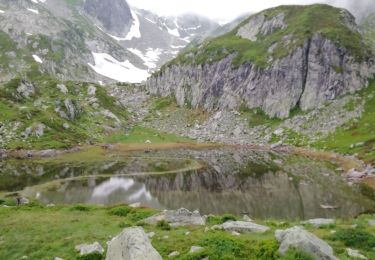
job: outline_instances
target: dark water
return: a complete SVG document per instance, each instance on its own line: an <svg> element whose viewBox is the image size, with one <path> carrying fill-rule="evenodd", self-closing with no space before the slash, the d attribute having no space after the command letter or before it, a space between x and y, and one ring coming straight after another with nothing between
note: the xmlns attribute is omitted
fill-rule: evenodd
<svg viewBox="0 0 375 260"><path fill-rule="evenodd" d="M109 205L123 203L140 203L158 209L175 209L183 207L193 210L197 209L204 214L247 214L255 218L302 219L321 217L351 217L375 208L374 203L364 197L352 187L348 186L344 180L336 170L336 166L329 163L291 155L252 151L244 149L227 149L196 151L179 150L147 154L135 153L129 157L117 158L110 161L85 163L65 162L2 161L0 167L0 191L17 191L22 190L25 195L36 198L43 203L66 204L84 203ZM335 206L334 210L323 209L324 205Z"/></svg>

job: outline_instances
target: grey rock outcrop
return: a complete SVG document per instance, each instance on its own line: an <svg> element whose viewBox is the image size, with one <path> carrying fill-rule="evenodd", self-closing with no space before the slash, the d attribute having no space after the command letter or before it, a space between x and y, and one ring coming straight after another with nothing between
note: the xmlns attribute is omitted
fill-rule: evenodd
<svg viewBox="0 0 375 260"><path fill-rule="evenodd" d="M173 226L199 225L204 225L205 223L204 219L203 218L198 211L191 212L187 209L181 208L182 209L174 210L166 210L160 213L150 217L145 220L145 223L154 225L159 221L160 221L164 220L168 222Z"/></svg>
<svg viewBox="0 0 375 260"><path fill-rule="evenodd" d="M26 81L22 80L20 84L17 89L18 94L22 96L24 98L28 99L33 95L35 94L35 89L34 85Z"/></svg>
<svg viewBox="0 0 375 260"><path fill-rule="evenodd" d="M101 22L105 29L110 32L116 35L120 36L129 30L131 24L133 19L131 13L130 8L125 0L109 0L105 1L99 0L86 0L85 2L84 9L89 15Z"/></svg>
<svg viewBox="0 0 375 260"><path fill-rule="evenodd" d="M279 251L282 255L286 253L290 248L294 248L301 251L311 254L315 259L330 260L334 260L339 259L334 256L332 248L324 241L300 227L295 227L285 230L277 230L275 234L277 240L280 244Z"/></svg>
<svg viewBox="0 0 375 260"><path fill-rule="evenodd" d="M136 260L140 259L157 260L161 260L162 258L158 252L153 247L150 242L149 239L144 231L141 227L124 228L123 232L114 238L109 242L106 256L106 260Z"/></svg>
<svg viewBox="0 0 375 260"><path fill-rule="evenodd" d="M270 56L267 66L261 67L250 61L235 67L231 65L238 54L233 53L218 61L208 62L202 64L173 62L147 80L147 87L152 94L163 96L174 95L179 106L183 106L188 103L194 108L199 107L207 111L211 111L227 109L238 109L242 104L249 108L260 108L271 117L287 118L292 108L299 107L305 111L316 108L347 93L353 93L367 86L368 80L375 72L375 67L372 60L355 58L350 51L338 45L321 34L317 32L310 38L306 38L304 42L282 58L276 59ZM284 23L284 17L282 13L267 21L262 15L255 15L245 26L238 28L238 35L251 41L257 40L257 35L266 35L278 29L285 29L288 25ZM284 36L284 42L293 42L293 35ZM353 28L357 27L354 22L348 20ZM272 46L268 51L272 53L276 46Z"/></svg>

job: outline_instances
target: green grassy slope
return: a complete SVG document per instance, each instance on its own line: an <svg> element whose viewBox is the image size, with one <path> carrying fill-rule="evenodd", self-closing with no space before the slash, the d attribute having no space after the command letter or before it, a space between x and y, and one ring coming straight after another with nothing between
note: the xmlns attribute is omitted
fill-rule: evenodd
<svg viewBox="0 0 375 260"><path fill-rule="evenodd" d="M65 148L84 143L89 140L93 142L99 142L103 140L104 136L103 124L111 127L115 127L116 121L104 115L101 111L107 110L110 111L118 117L121 124L126 125L128 118L126 109L117 105L115 99L107 94L106 90L99 85L95 85L96 91L95 96L91 97L87 94L89 84L85 83L63 82L68 90L67 94L62 93L56 86L61 83L46 76L40 76L32 81L35 87L35 93L29 98L24 98L18 94L17 89L21 82L21 78L16 78L5 84L0 85L0 122L10 133L15 123L20 126L14 130L16 136L7 143L4 148L36 148L40 149L53 148ZM22 138L21 134L27 127L35 125L41 123L47 127L43 136L41 137L32 136L28 138ZM59 106L65 113L69 113L63 103L68 99L71 101L77 113L75 119L65 119L55 110ZM64 124L69 124L69 130L63 127ZM97 106L93 106L94 100Z"/></svg>
<svg viewBox="0 0 375 260"><path fill-rule="evenodd" d="M284 57L293 51L295 48L304 44L307 39L311 38L314 34L319 33L331 40L339 46L343 47L350 51L354 57L361 60L368 57L367 48L360 33L351 30L346 24L340 9L327 5L317 4L308 6L282 6L266 10L262 12L268 20L281 13L285 14L284 20L287 25L286 29L279 29L268 35L263 35L259 34L256 41L252 41L236 36L238 29L249 22L254 17L251 16L232 31L216 38L209 40L201 45L184 51L177 58L166 65L175 64L188 64L192 63L197 64L211 63L222 59L230 54L235 53L237 54L233 62L235 66L242 64L247 61L251 61L260 67L264 67L268 65L270 61L270 56L275 59ZM278 43L272 54L269 53L269 48L276 43ZM288 42L283 39L290 36L292 40Z"/></svg>

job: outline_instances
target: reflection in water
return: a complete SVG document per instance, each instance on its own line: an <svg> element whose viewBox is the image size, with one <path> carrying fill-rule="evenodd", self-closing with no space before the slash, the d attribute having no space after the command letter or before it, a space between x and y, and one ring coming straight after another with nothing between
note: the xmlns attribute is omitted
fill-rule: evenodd
<svg viewBox="0 0 375 260"><path fill-rule="evenodd" d="M173 209L184 207L193 210L197 209L204 214L221 214L225 213L246 214L256 218L303 219L321 217L351 217L370 209L374 209L374 203L366 199L349 186L345 182L334 170L334 166L328 163L290 155L250 151L243 149L222 149L206 151L183 151L161 152L149 155L157 158L161 156L174 157L194 158L204 165L201 169L184 171L175 174L128 176L140 168L144 169L149 168L151 172L160 169L168 170L167 166L176 164L168 162L149 165L149 159L140 157L136 160L123 162L111 162L101 166L95 165L75 166L56 166L48 168L54 177L58 173L58 179L62 176L79 176L89 171L96 173L86 178L70 180L62 180L58 188L47 189L43 186L36 186L32 189L37 199L44 203L67 204L81 203L110 205L122 203L129 204L139 202L150 207L162 209ZM328 210L322 209L321 205L330 205L337 206L337 210Z"/></svg>

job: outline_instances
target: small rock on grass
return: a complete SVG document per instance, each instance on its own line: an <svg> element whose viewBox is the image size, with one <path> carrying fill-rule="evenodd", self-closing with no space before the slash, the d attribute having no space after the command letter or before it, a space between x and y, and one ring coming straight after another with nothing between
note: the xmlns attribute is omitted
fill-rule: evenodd
<svg viewBox="0 0 375 260"><path fill-rule="evenodd" d="M104 252L104 250L102 246L97 242L96 242L92 244L84 244L78 245L75 247L76 251L79 251L81 256L84 256L96 253L103 254Z"/></svg>
<svg viewBox="0 0 375 260"><path fill-rule="evenodd" d="M181 254L177 251L175 251L171 253L167 256L170 258L176 257L180 255Z"/></svg>
<svg viewBox="0 0 375 260"><path fill-rule="evenodd" d="M351 257L358 259L362 259L367 260L367 257L363 256L365 255L360 254L358 250L354 250L349 248L346 249L348 255Z"/></svg>
<svg viewBox="0 0 375 260"><path fill-rule="evenodd" d="M204 249L203 247L197 246L192 246L189 252L190 253L195 253L200 251Z"/></svg>

